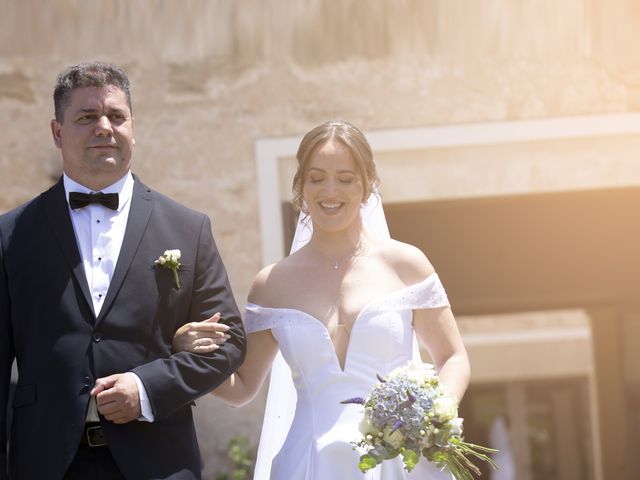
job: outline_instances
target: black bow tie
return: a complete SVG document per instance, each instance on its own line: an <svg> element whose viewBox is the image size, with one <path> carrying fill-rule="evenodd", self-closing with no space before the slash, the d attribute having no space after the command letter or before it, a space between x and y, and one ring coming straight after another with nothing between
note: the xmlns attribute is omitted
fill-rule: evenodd
<svg viewBox="0 0 640 480"><path fill-rule="evenodd" d="M112 210L117 210L119 203L118 193L103 193L101 192L88 194L79 192L69 192L69 204L72 209L76 209L84 207L90 204L100 204Z"/></svg>

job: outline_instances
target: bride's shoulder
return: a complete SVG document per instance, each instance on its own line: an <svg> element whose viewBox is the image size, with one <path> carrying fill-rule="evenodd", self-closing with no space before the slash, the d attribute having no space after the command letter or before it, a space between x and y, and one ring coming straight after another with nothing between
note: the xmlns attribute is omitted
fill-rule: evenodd
<svg viewBox="0 0 640 480"><path fill-rule="evenodd" d="M292 274L292 270L295 266L295 263L291 261L290 257L286 257L278 262L263 268L255 277L249 292L248 301L255 304L265 306L273 306L282 304L283 296L289 290Z"/></svg>
<svg viewBox="0 0 640 480"><path fill-rule="evenodd" d="M410 244L391 239L387 239L384 243L380 245L380 251L385 260L403 282L407 284L412 284L423 280L432 274L435 270L425 254L418 248Z"/></svg>
<svg viewBox="0 0 640 480"><path fill-rule="evenodd" d="M260 271L255 277L250 289L248 296L248 301L258 305L269 306L272 302L269 301L269 296L273 294L273 290L274 278L273 279L274 270L277 264L271 264Z"/></svg>

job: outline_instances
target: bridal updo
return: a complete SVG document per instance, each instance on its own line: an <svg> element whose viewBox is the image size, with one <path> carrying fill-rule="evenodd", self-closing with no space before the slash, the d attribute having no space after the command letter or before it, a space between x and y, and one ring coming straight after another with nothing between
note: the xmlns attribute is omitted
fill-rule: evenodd
<svg viewBox="0 0 640 480"><path fill-rule="evenodd" d="M303 186L306 176L310 157L316 148L331 141L337 141L348 149L356 164L362 181L363 189L363 203L368 199L372 191L377 188L380 182L374 162L371 148L362 131L349 122L341 120L330 120L310 130L303 138L298 149L296 156L298 167L293 180L292 190L294 195L293 202L294 209L298 211L303 208Z"/></svg>

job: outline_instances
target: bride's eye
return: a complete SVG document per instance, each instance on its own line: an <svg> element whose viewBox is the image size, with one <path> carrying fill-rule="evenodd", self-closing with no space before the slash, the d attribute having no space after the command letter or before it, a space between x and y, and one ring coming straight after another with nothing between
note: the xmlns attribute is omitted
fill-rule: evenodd
<svg viewBox="0 0 640 480"><path fill-rule="evenodd" d="M339 182L343 184L348 185L352 184L355 180L355 177L351 175L342 177L338 178Z"/></svg>

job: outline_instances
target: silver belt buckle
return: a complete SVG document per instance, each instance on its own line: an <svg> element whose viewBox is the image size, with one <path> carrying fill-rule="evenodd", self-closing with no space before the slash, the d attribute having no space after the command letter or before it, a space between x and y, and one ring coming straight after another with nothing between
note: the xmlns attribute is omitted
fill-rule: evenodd
<svg viewBox="0 0 640 480"><path fill-rule="evenodd" d="M90 447L99 447L107 445L106 438L101 426L95 426L91 427L86 427L86 434L87 442Z"/></svg>

